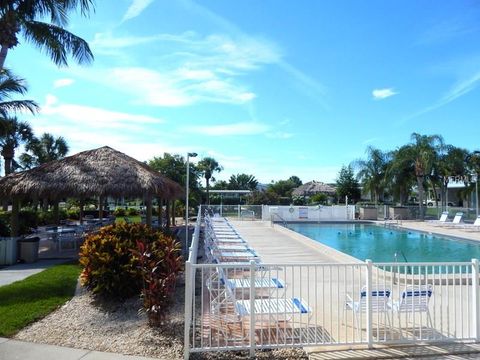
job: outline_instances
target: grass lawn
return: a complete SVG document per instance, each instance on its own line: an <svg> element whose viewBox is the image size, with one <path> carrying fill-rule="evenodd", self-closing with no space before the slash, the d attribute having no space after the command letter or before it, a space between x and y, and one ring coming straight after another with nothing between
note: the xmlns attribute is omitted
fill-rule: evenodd
<svg viewBox="0 0 480 360"><path fill-rule="evenodd" d="M128 218L131 223L141 223L141 216L137 215L139 216L132 216L120 217L116 217L116 223L121 223L125 222L125 218Z"/></svg>
<svg viewBox="0 0 480 360"><path fill-rule="evenodd" d="M80 270L80 266L76 264L63 264L54 266L20 281L0 287L0 336L8 337L13 335L21 329L33 322L42 318L73 297Z"/></svg>

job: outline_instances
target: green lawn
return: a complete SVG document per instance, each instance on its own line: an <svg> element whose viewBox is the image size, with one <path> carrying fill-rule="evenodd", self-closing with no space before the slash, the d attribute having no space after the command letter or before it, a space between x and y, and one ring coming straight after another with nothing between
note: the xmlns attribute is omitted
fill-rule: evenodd
<svg viewBox="0 0 480 360"><path fill-rule="evenodd" d="M0 336L8 337L13 335L21 329L31 323L42 318L73 297L80 270L80 266L76 264L64 264L54 266L20 281L0 287Z"/></svg>
<svg viewBox="0 0 480 360"><path fill-rule="evenodd" d="M128 216L124 217L116 217L116 223L121 223L125 222L125 218L128 218L131 223L141 223L141 216Z"/></svg>

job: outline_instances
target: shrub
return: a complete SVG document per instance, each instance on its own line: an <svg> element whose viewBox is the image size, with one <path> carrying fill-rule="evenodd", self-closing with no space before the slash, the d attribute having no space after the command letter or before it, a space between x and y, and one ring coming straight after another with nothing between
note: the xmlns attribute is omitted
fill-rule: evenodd
<svg viewBox="0 0 480 360"><path fill-rule="evenodd" d="M116 208L113 213L116 217L125 217L126 215L126 210L123 208Z"/></svg>
<svg viewBox="0 0 480 360"><path fill-rule="evenodd" d="M153 249L161 248L166 240L162 234L142 224L132 224L120 223L101 228L99 232L88 235L80 250L80 263L83 267L80 282L95 294L112 299L124 299L140 293L143 284L141 270L139 266L139 258L131 252L137 248L137 242L153 245Z"/></svg>
<svg viewBox="0 0 480 360"><path fill-rule="evenodd" d="M143 301L143 306L148 316L149 324L153 326L161 325L167 312L168 306L172 299L174 293L177 274L182 270L182 260L180 254L180 247L173 237L162 234L157 241L150 243L143 241L137 241L137 249L132 251L135 257L139 259L139 268L143 282L143 287L141 292Z"/></svg>
<svg viewBox="0 0 480 360"><path fill-rule="evenodd" d="M126 211L126 215L129 216L138 216L140 214L139 210L138 210L134 208L130 208Z"/></svg>
<svg viewBox="0 0 480 360"><path fill-rule="evenodd" d="M68 210L67 211L67 217L68 219L79 220L80 216L79 211L79 209L75 209L71 208Z"/></svg>

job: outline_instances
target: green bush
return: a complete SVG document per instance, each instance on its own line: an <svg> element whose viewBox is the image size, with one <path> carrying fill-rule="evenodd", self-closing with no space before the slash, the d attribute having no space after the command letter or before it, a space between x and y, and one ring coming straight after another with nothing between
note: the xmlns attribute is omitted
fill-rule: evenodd
<svg viewBox="0 0 480 360"><path fill-rule="evenodd" d="M116 208L113 213L116 217L125 217L126 215L126 210L123 208Z"/></svg>
<svg viewBox="0 0 480 360"><path fill-rule="evenodd" d="M142 273L139 262L139 257L131 253L137 249L137 242L149 244L158 256L163 257L161 250L173 240L143 224L133 224L119 223L114 225L103 227L99 232L88 235L80 250L80 263L83 267L81 278L81 283L95 294L112 299L124 299L139 294L143 286Z"/></svg>
<svg viewBox="0 0 480 360"><path fill-rule="evenodd" d="M80 212L79 209L77 209L71 208L67 210L67 217L68 219L79 220L80 216Z"/></svg>
<svg viewBox="0 0 480 360"><path fill-rule="evenodd" d="M126 211L126 215L129 216L138 216L140 214L139 210L138 210L134 208L130 208Z"/></svg>

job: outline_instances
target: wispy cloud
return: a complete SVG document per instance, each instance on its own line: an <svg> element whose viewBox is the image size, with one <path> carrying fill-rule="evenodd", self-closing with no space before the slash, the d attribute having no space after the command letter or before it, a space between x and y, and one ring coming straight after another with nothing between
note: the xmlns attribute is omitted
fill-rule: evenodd
<svg viewBox="0 0 480 360"><path fill-rule="evenodd" d="M433 24L421 34L416 42L417 45L433 44L446 42L465 35L476 32L480 29L477 18L478 11L470 11L469 13L464 15L439 21Z"/></svg>
<svg viewBox="0 0 480 360"><path fill-rule="evenodd" d="M395 95L399 93L392 88L383 88L381 89L375 89L372 91L372 95L375 100L381 100Z"/></svg>
<svg viewBox="0 0 480 360"><path fill-rule="evenodd" d="M366 145L370 144L379 140L379 138L378 137L375 137L367 139L362 142L362 145Z"/></svg>
<svg viewBox="0 0 480 360"><path fill-rule="evenodd" d="M69 78L65 78L61 79L55 80L53 84L54 88L58 88L65 87L72 85L74 82L74 80Z"/></svg>
<svg viewBox="0 0 480 360"><path fill-rule="evenodd" d="M314 97L326 108L328 107L324 99L326 92L326 87L316 79L310 76L283 59L280 59L277 63L296 83L300 85L303 92L309 96ZM199 15L200 17L208 19L218 27L223 29L231 34L233 34L238 38L245 39L249 39L253 38L248 35L232 22L212 11L206 7L199 4L191 0L180 0L184 8Z"/></svg>
<svg viewBox="0 0 480 360"><path fill-rule="evenodd" d="M193 126L189 126L188 128L184 128L184 131L192 133L201 134L199 135L218 136L241 135L253 135L260 134L264 133L269 130L269 126L265 124L252 122L240 122L238 123L227 124L221 125L215 125Z"/></svg>
<svg viewBox="0 0 480 360"><path fill-rule="evenodd" d="M133 0L131 4L124 15L122 21L126 21L136 17L140 15L154 0Z"/></svg>
<svg viewBox="0 0 480 360"><path fill-rule="evenodd" d="M133 114L109 110L93 107L75 104L61 103L55 96L48 94L45 103L41 109L40 116L56 116L76 127L80 124L89 129L120 129L137 130L141 131L144 124L156 124L163 123L164 120L144 115Z"/></svg>
<svg viewBox="0 0 480 360"><path fill-rule="evenodd" d="M403 119L405 121L422 115L435 110L446 105L467 94L476 89L480 83L480 71L478 71L466 79L461 80L454 84L450 90L445 94L435 103L420 110L410 115Z"/></svg>

